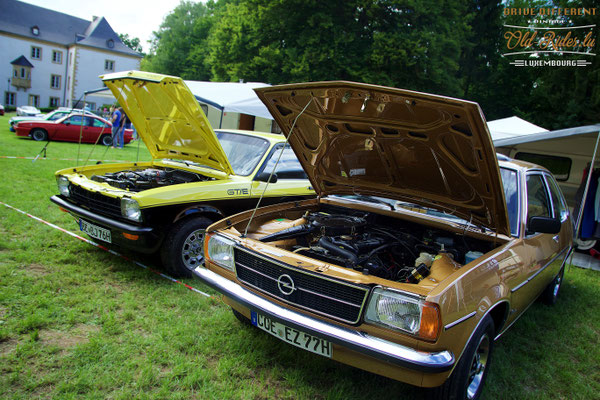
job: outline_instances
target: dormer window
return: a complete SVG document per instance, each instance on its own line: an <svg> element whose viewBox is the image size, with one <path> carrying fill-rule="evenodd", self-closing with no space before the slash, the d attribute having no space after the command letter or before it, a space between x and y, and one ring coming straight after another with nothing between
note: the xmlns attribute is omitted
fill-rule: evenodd
<svg viewBox="0 0 600 400"><path fill-rule="evenodd" d="M108 47L110 48L114 48L114 41L113 39L109 39L108 41L107 39L107 43L106 41Z"/></svg>
<svg viewBox="0 0 600 400"><path fill-rule="evenodd" d="M32 26L31 29L32 34L36 36L39 36L40 32L39 28L36 24L36 26Z"/></svg>

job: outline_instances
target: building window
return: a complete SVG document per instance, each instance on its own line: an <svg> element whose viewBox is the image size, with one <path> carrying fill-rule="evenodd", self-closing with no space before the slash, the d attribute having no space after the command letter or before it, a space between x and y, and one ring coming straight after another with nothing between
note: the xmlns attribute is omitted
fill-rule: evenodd
<svg viewBox="0 0 600 400"><path fill-rule="evenodd" d="M31 29L32 34L36 36L39 36L40 31L38 26L36 25L34 26L32 26Z"/></svg>
<svg viewBox="0 0 600 400"><path fill-rule="evenodd" d="M14 106L15 106L16 102L16 93L14 92L5 92L5 105Z"/></svg>
<svg viewBox="0 0 600 400"><path fill-rule="evenodd" d="M53 50L52 53L52 61L53 63L62 64L62 52L60 51Z"/></svg>
<svg viewBox="0 0 600 400"><path fill-rule="evenodd" d="M42 53L42 49L39 47L32 46L31 49L31 57L32 59L41 60Z"/></svg>
<svg viewBox="0 0 600 400"><path fill-rule="evenodd" d="M25 68L21 68L20 71L20 77L24 79L28 78L27 77L27 72Z"/></svg>
<svg viewBox="0 0 600 400"><path fill-rule="evenodd" d="M107 71L114 71L114 63L116 63L112 60L105 60L105 64L104 69Z"/></svg>
<svg viewBox="0 0 600 400"><path fill-rule="evenodd" d="M51 75L51 88L56 89L60 89L61 87L61 76L59 75Z"/></svg>
<svg viewBox="0 0 600 400"><path fill-rule="evenodd" d="M30 93L29 97L29 101L28 104L35 107L39 107L40 98L39 95L31 95Z"/></svg>
<svg viewBox="0 0 600 400"><path fill-rule="evenodd" d="M58 107L60 103L60 98L56 97L50 97L49 106L52 107Z"/></svg>
<svg viewBox="0 0 600 400"><path fill-rule="evenodd" d="M570 158L551 155L522 152L518 152L514 158L520 160L531 162L545 167L551 172L558 181L567 181L569 177L572 161Z"/></svg>
<svg viewBox="0 0 600 400"><path fill-rule="evenodd" d="M90 110L94 111L95 109L96 111L96 103L94 102L91 102L87 103L87 106L89 106Z"/></svg>

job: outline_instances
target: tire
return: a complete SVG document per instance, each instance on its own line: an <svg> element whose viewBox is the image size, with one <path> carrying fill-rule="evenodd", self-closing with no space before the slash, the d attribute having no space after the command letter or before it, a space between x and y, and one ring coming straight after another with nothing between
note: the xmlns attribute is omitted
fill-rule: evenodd
<svg viewBox="0 0 600 400"><path fill-rule="evenodd" d="M476 400L480 398L489 369L493 347L495 331L493 321L488 314L479 325L468 343L462 356L451 375L445 383L439 387L431 389L427 394L430 399L462 400L467 399L472 400Z"/></svg>
<svg viewBox="0 0 600 400"><path fill-rule="evenodd" d="M102 145L107 146L111 146L113 142L112 140L112 136L110 135L102 135L99 140Z"/></svg>
<svg viewBox="0 0 600 400"><path fill-rule="evenodd" d="M597 243L597 241L593 239L588 240L582 239L575 239L574 242L576 251L588 254L590 249L594 248Z"/></svg>
<svg viewBox="0 0 600 400"><path fill-rule="evenodd" d="M559 292L564 278L564 265L557 275L553 280L546 288L542 294L541 299L544 304L551 306L555 305L557 301Z"/></svg>
<svg viewBox="0 0 600 400"><path fill-rule="evenodd" d="M231 310L233 314L239 322L243 323L242 324L251 326L252 325L249 319L247 318L242 314L235 310L236 309L231 308Z"/></svg>
<svg viewBox="0 0 600 400"><path fill-rule="evenodd" d="M31 137L36 141L46 141L48 137L47 133L45 130L41 129L34 129L31 133Z"/></svg>
<svg viewBox="0 0 600 400"><path fill-rule="evenodd" d="M177 277L192 277L192 270L203 263L203 242L205 229L213 222L207 218L203 217L195 217L180 221L173 225L169 231L161 248L161 258L163 265L167 271Z"/></svg>

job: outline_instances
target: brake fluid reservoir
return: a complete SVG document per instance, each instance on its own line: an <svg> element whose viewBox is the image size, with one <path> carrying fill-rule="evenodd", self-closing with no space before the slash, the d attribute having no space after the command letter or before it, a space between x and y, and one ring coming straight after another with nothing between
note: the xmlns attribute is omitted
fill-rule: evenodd
<svg viewBox="0 0 600 400"><path fill-rule="evenodd" d="M465 254L465 264L467 264L480 257L483 256L483 253L478 251L470 251Z"/></svg>

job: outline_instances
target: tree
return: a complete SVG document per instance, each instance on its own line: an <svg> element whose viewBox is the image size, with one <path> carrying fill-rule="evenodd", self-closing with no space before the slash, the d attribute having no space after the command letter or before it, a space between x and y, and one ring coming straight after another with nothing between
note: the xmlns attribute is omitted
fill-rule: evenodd
<svg viewBox="0 0 600 400"><path fill-rule="evenodd" d="M210 69L206 66L207 38L213 22L213 11L214 3L209 1L206 5L202 3L194 3L190 1L182 1L170 14L166 16L158 31L153 32L154 37L151 43L150 54L143 60L142 69L150 71L180 76L185 79L210 80Z"/></svg>
<svg viewBox="0 0 600 400"><path fill-rule="evenodd" d="M129 34L119 34L119 37L122 42L128 47L133 50L143 55L143 47L141 46L140 39L136 37L134 38L129 38Z"/></svg>
<svg viewBox="0 0 600 400"><path fill-rule="evenodd" d="M313 0L241 0L228 3L219 10L218 23L214 25L210 35L208 63L213 77L219 80L258 80L274 83L338 79L347 79L419 89L454 95L458 94L460 86L456 76L461 49L468 30L468 24L464 17L466 9L462 1L446 1L441 7L438 1L374 0L350 0L342 2L328 2Z"/></svg>

